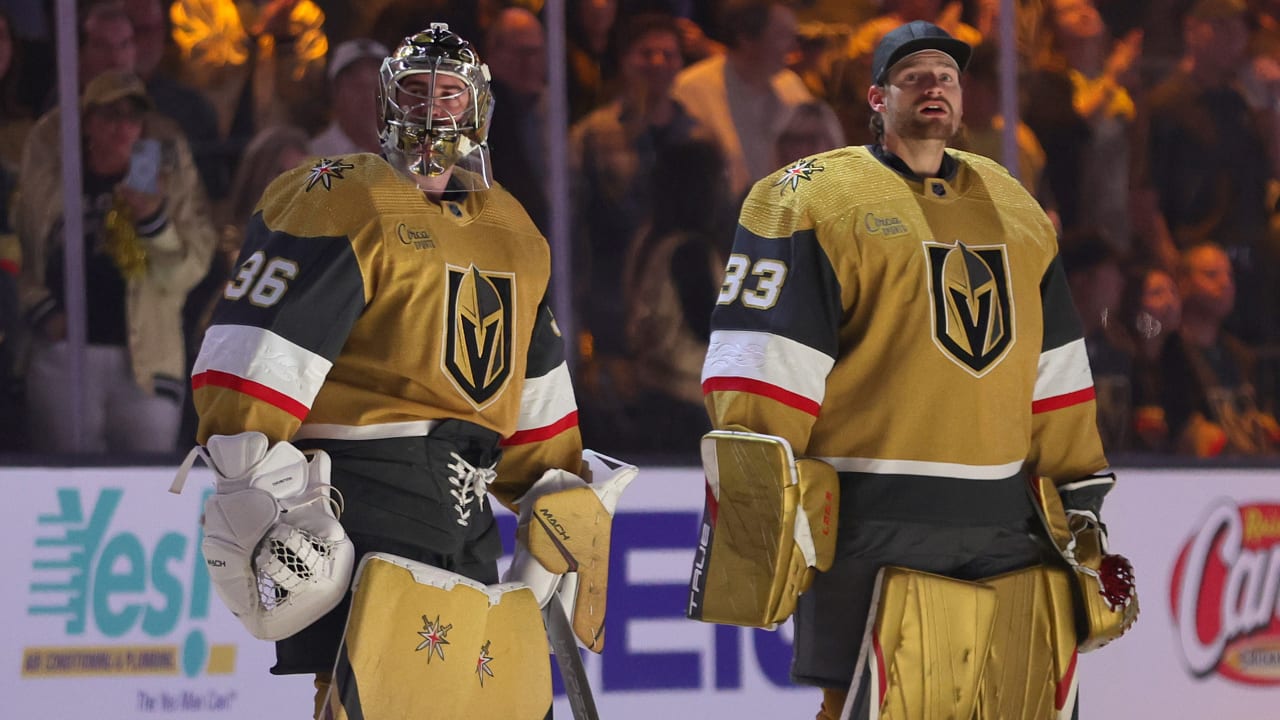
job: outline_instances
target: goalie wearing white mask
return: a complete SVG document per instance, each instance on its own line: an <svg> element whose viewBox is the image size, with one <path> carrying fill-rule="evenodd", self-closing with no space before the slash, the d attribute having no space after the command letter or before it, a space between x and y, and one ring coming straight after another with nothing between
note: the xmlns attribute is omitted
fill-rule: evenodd
<svg viewBox="0 0 1280 720"><path fill-rule="evenodd" d="M607 530L616 492L631 476L582 481L583 451L564 347L548 303L549 246L516 200L490 178L486 137L492 107L487 70L468 43L440 23L404 40L382 66L379 109L382 152L313 159L271 182L251 217L240 258L212 320L193 370L194 401L200 417L197 449L216 473L216 491L206 506L204 548L219 595L256 636L277 641L276 674L317 674L317 714L370 718L404 717L422 691L453 709L440 717L542 717L550 703L545 634L536 611L560 585L561 571L590 579L603 562L562 545L556 550L567 562L523 571L539 584L536 595L520 585L498 585L497 559L503 553L488 494L514 510L548 470L561 484L598 491L569 508ZM599 636L604 583L578 580L578 607L595 613L578 637ZM350 626L352 565L370 552L379 554L359 569ZM379 672L362 673L362 657L382 660ZM515 671L542 663L532 679Z"/></svg>

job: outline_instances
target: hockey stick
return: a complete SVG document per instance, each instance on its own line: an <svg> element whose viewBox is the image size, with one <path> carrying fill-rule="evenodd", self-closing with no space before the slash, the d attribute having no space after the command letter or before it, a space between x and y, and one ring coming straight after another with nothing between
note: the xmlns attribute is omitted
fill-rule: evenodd
<svg viewBox="0 0 1280 720"><path fill-rule="evenodd" d="M551 647L555 655L564 685L574 720L600 720L594 701L574 634L557 593L552 593L550 601L542 611Z"/></svg>

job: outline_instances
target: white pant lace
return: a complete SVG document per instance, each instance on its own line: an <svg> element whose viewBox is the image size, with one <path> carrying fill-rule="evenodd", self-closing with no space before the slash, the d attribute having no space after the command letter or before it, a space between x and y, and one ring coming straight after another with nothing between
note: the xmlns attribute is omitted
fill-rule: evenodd
<svg viewBox="0 0 1280 720"><path fill-rule="evenodd" d="M448 479L452 487L449 492L455 500L455 509L458 514L456 521L459 525L468 526L473 504L482 503L488 487L496 478L494 466L478 468L470 464L456 453L451 453L452 462L448 466L453 473Z"/></svg>

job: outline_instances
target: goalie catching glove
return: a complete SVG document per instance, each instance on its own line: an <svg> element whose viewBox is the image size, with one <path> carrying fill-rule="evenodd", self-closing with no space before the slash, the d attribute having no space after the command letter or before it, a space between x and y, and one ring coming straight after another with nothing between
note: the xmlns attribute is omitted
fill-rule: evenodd
<svg viewBox="0 0 1280 720"><path fill-rule="evenodd" d="M1094 650L1121 636L1136 621L1139 607L1132 565L1126 557L1109 552L1106 528L1099 518L1103 498L1115 484L1115 475L1097 475L1057 486L1049 477L1037 476L1031 478L1031 493L1041 520L1055 546L1076 578L1076 609L1078 642L1081 653Z"/></svg>
<svg viewBox="0 0 1280 720"><path fill-rule="evenodd" d="M205 447L196 447L188 454L170 490L181 493L188 471L198 456L216 473L215 493L206 500L202 517L203 535L202 548L213 584L222 601L256 638L276 641L295 634L333 609L347 593L354 562L354 548L336 517L341 508L340 497L330 484L330 460L326 453L317 450L310 459L290 443L282 441L272 445L259 431L210 437Z"/></svg>
<svg viewBox="0 0 1280 720"><path fill-rule="evenodd" d="M603 649L611 523L620 495L639 472L636 467L586 449L583 453L584 478L562 469L552 469L543 474L518 501L519 514L514 555L503 581L524 583L532 590L540 607L545 607L555 592L559 594L576 636L583 647L598 653Z"/></svg>

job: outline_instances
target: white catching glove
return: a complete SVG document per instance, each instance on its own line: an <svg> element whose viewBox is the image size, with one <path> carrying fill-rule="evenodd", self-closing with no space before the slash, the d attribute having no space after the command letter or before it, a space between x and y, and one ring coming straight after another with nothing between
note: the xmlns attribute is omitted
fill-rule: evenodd
<svg viewBox="0 0 1280 720"><path fill-rule="evenodd" d="M179 494L195 458L202 457L216 474L216 492L206 500L202 521L204 536L202 547L213 585L224 603L256 638L275 641L291 636L323 616L339 603L348 590L354 563L354 549L337 518L342 500L330 483L330 459L324 451L316 451L309 460L295 445L282 441L270 446L266 436L258 432L210 436L206 447L196 447L187 456L170 490Z"/></svg>
<svg viewBox="0 0 1280 720"><path fill-rule="evenodd" d="M520 508L516 545L511 565L503 578L503 582L519 582L529 586L543 608L557 591L582 646L595 652L602 651L607 587L611 523L620 495L639 472L636 467L586 449L582 455L588 480L562 469L548 470L517 502Z"/></svg>

